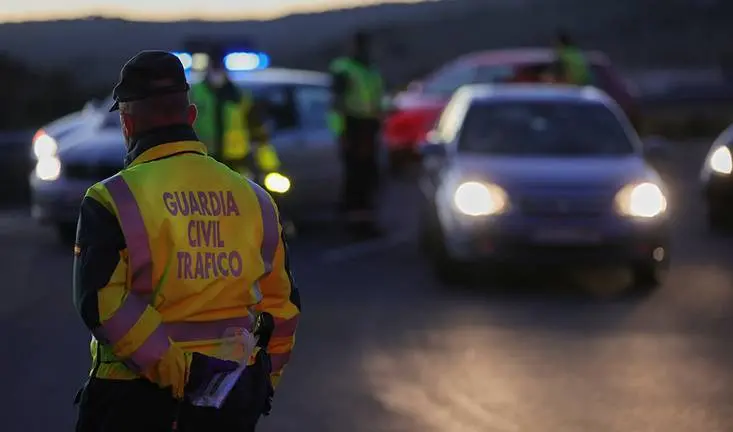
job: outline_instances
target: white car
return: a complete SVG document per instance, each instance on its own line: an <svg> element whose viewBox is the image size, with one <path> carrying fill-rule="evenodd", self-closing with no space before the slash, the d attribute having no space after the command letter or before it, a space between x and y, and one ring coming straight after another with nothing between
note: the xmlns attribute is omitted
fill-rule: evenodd
<svg viewBox="0 0 733 432"><path fill-rule="evenodd" d="M318 72L272 68L262 70L231 73L235 84L252 92L257 100L265 103L271 134L271 142L276 147L283 168L269 185L271 190L288 216L296 218L313 210L335 209L339 194L341 165L335 140L327 126L327 112L330 107L330 75ZM81 118L77 117L72 120L80 123L60 139L48 134L35 141L36 166L30 177L33 217L42 223L53 224L64 241L73 240L79 206L86 189L95 183L117 173L123 166L125 147L120 130L118 113L110 113L103 107ZM191 76L193 82L201 77Z"/></svg>
<svg viewBox="0 0 733 432"><path fill-rule="evenodd" d="M713 230L729 230L733 228L733 126L731 125L713 142L701 170L701 179L703 195L706 204L709 227Z"/></svg>
<svg viewBox="0 0 733 432"><path fill-rule="evenodd" d="M541 265L581 266L591 264L628 266L633 270L639 287L655 287L669 262L669 225L665 187L656 171L647 163L644 146L620 107L609 96L594 87L539 85L479 85L463 87L456 92L442 113L436 127L422 146L425 168L421 186L426 199L422 212L422 233L437 275L449 283L462 277L465 264L534 266Z"/></svg>

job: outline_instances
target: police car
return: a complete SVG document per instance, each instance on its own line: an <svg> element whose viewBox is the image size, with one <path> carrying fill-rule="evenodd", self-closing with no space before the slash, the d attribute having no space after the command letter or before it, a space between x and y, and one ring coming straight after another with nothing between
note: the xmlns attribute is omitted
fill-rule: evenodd
<svg viewBox="0 0 733 432"><path fill-rule="evenodd" d="M599 89L567 86L525 85L480 85L463 87L455 93L421 148L424 159L424 175L419 182L425 198L421 218L422 238L439 278L447 282L460 281L467 264L567 265L571 267L592 264L629 266L634 272L638 287L657 286L669 261L669 223L665 187L657 173L645 160L644 146L617 103Z"/></svg>
<svg viewBox="0 0 733 432"><path fill-rule="evenodd" d="M706 202L709 227L713 230L729 230L733 228L733 127L732 124L714 141L708 153L701 171L701 179L703 195Z"/></svg>
<svg viewBox="0 0 733 432"><path fill-rule="evenodd" d="M335 141L327 126L327 112L330 107L330 76L323 73L301 70L270 68L268 55L256 52L232 52L223 59L235 84L252 92L255 98L265 106L273 144L278 152L282 167L281 172L273 173L265 179L265 186L276 196L283 211L293 218L312 211L335 208L339 191L340 165ZM33 217L40 222L54 225L64 241L74 238L79 205L87 187L116 173L123 167L125 148L119 125L119 114L106 112L112 102L88 114L67 133L54 136L45 132L39 133L33 143L36 165L30 177ZM202 80L206 61L206 54L177 53L187 71L191 82Z"/></svg>

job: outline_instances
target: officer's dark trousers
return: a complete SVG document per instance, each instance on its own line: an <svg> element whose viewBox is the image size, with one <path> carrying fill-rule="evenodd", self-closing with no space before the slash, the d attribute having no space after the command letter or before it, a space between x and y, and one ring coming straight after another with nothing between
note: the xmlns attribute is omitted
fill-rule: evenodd
<svg viewBox="0 0 733 432"><path fill-rule="evenodd" d="M175 401L171 395L170 389L162 389L150 382L142 379L134 381L91 379L81 393L76 432L171 432L175 421L178 432L250 432L254 430L267 401L268 383L269 378L259 363L247 369L220 409L195 407L187 403Z"/></svg>
<svg viewBox="0 0 733 432"><path fill-rule="evenodd" d="M345 130L341 140L341 152L343 167L342 202L342 209L348 221L359 222L373 222L379 181L378 156L378 136L380 128L380 124L378 120L356 118L347 116L345 120Z"/></svg>

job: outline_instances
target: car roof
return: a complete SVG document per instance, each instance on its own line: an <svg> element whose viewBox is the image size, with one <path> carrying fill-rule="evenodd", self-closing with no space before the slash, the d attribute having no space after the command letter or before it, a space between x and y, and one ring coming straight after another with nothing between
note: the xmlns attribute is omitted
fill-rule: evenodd
<svg viewBox="0 0 733 432"><path fill-rule="evenodd" d="M326 86L330 85L330 75L325 73L306 70L279 68L269 68L265 69L252 71L237 71L229 72L230 78L235 84L285 84ZM194 82L198 82L203 79L204 73L192 72L189 76L190 81Z"/></svg>
<svg viewBox="0 0 733 432"><path fill-rule="evenodd" d="M519 48L496 50L490 50L470 53L458 58L455 62L473 66L494 66L511 64L512 65L525 65L541 63L550 63L556 60L556 53L554 49L550 48L530 48ZM600 65L610 65L610 60L604 53L597 51L583 51L586 57L590 63Z"/></svg>
<svg viewBox="0 0 733 432"><path fill-rule="evenodd" d="M482 101L538 101L561 102L587 102L607 105L613 103L611 98L601 90L590 86L580 86L537 83L539 84L473 84L464 86L457 90L456 97L467 97L471 102Z"/></svg>

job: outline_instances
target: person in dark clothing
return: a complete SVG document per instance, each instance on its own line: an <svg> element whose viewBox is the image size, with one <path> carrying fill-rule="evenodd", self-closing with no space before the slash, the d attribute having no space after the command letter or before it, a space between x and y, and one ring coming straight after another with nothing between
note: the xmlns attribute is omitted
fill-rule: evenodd
<svg viewBox="0 0 733 432"><path fill-rule="evenodd" d="M376 199L379 181L378 175L379 133L381 126L383 87L381 76L373 66L370 57L370 42L366 33L357 33L354 40L351 56L339 58L333 61L330 69L333 77L333 107L329 119L332 130L339 138L343 167L342 210L348 226L354 234L372 236L382 234L377 223Z"/></svg>

